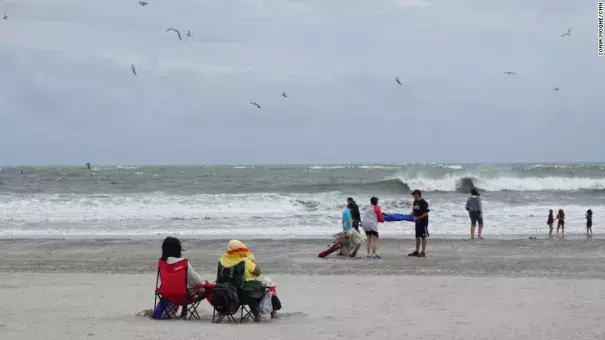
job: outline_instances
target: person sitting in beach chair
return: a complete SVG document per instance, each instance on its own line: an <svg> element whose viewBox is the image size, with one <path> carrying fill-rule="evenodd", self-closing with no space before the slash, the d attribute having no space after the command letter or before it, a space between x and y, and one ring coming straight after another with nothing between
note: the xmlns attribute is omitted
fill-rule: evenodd
<svg viewBox="0 0 605 340"><path fill-rule="evenodd" d="M172 237L167 237L162 244L162 256L158 261L158 268L156 280L156 284L154 308L154 318L159 319L172 319L176 318L178 308L181 307L181 318L188 319L194 318L200 319L197 309L199 304L203 299L208 297L211 292L211 284L202 280L193 268L188 260L181 257L182 247L179 239Z"/></svg>
<svg viewBox="0 0 605 340"><path fill-rule="evenodd" d="M261 269L257 264L254 256L244 243L238 240L231 240L228 244L226 252L221 255L218 265L216 284L213 294L213 299L212 303L214 307L213 316L213 322L218 323L222 321L225 317L233 322L238 323L233 316L240 310L240 323L250 318L259 323L261 319L260 315L259 304L265 293L267 287L263 287L262 283L259 278L261 273ZM275 308L271 313L271 317L276 317L275 311L280 308Z"/></svg>

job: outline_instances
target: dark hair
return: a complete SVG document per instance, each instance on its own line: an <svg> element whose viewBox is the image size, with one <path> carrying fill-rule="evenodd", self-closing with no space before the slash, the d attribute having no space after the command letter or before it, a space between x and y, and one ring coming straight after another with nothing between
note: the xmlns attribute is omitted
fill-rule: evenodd
<svg viewBox="0 0 605 340"><path fill-rule="evenodd" d="M549 209L549 213L552 214L553 212L553 210L551 209Z"/></svg>
<svg viewBox="0 0 605 340"><path fill-rule="evenodd" d="M563 218L565 217L565 213L564 213L563 209L559 209L558 214L559 216Z"/></svg>
<svg viewBox="0 0 605 340"><path fill-rule="evenodd" d="M169 236L165 238L162 244L162 258L165 262L168 257L173 257L178 258L182 257L182 248L180 240L177 238Z"/></svg>
<svg viewBox="0 0 605 340"><path fill-rule="evenodd" d="M587 212L588 215L592 215L593 213L591 209L588 209Z"/></svg>
<svg viewBox="0 0 605 340"><path fill-rule="evenodd" d="M378 198L376 197L371 197L370 202L373 205L377 205L378 203Z"/></svg>
<svg viewBox="0 0 605 340"><path fill-rule="evenodd" d="M474 195L479 196L480 195L477 189L473 188L474 189L471 189L470 193L472 194L470 195Z"/></svg>
<svg viewBox="0 0 605 340"><path fill-rule="evenodd" d="M352 197L348 197L347 200L349 202L354 202L354 199Z"/></svg>

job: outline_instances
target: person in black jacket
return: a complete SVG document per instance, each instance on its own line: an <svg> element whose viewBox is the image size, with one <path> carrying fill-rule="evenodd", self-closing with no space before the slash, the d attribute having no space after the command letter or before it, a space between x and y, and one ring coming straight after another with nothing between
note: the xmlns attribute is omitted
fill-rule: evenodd
<svg viewBox="0 0 605 340"><path fill-rule="evenodd" d="M353 221L353 223L352 227L358 232L359 232L359 227L361 223L361 218L359 208L355 201L354 201L352 197L347 197L347 202L351 204L351 208L350 208Z"/></svg>

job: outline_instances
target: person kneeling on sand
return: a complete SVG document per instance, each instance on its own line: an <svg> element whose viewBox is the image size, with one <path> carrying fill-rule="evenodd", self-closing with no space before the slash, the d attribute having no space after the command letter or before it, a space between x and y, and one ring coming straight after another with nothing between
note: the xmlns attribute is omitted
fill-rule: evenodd
<svg viewBox="0 0 605 340"><path fill-rule="evenodd" d="M346 256L355 257L358 250L361 244L361 235L353 227L353 220L351 210L353 207L353 202L348 202L346 207L343 211L341 217L341 221L343 229L344 238L342 244L343 242L343 246L341 249L341 253Z"/></svg>
<svg viewBox="0 0 605 340"><path fill-rule="evenodd" d="M258 306L265 293L265 288L260 280L261 270L257 264L254 256L245 244L238 240L230 240L227 246L227 250L220 256L217 281L218 282L224 269L232 268L244 262L244 270L243 297L241 302L248 305L252 312L256 322L260 321L260 312ZM281 308L281 303L277 304L273 300L273 311L270 313L272 318L278 317L276 312Z"/></svg>
<svg viewBox="0 0 605 340"><path fill-rule="evenodd" d="M178 238L172 237L166 237L162 244L162 254L161 259L170 265L185 260L182 256L182 247L181 242ZM187 285L189 292L192 296L200 296L204 294L204 287L203 289L204 282L193 268L190 262L188 260L187 275ZM185 318L187 313L187 306L182 306L181 318Z"/></svg>

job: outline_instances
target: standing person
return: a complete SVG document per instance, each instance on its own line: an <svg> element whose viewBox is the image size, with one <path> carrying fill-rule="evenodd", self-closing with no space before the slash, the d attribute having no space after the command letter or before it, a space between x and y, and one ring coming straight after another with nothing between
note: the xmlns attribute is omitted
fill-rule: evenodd
<svg viewBox="0 0 605 340"><path fill-rule="evenodd" d="M563 209L559 209L557 214L556 217L557 221L558 219L557 230L557 236L559 232L559 228L563 237L564 235L565 216Z"/></svg>
<svg viewBox="0 0 605 340"><path fill-rule="evenodd" d="M407 255L409 256L426 257L425 251L426 249L426 239L429 235L428 228L428 221L429 223L428 214L430 210L428 203L423 199L420 190L415 190L411 193L414 198L413 207L411 214L414 215L416 244L415 242L415 251ZM422 243L422 250L420 253L420 246Z"/></svg>
<svg viewBox="0 0 605 340"><path fill-rule="evenodd" d="M588 209L586 213L586 220L587 235L593 236L592 235L592 219L593 211L592 213L591 209Z"/></svg>
<svg viewBox="0 0 605 340"><path fill-rule="evenodd" d="M547 220L547 224L549 227L549 236L552 236L553 227L554 221L553 210L551 209L550 208L549 213Z"/></svg>
<svg viewBox="0 0 605 340"><path fill-rule="evenodd" d="M348 238L349 244L340 249L343 255L351 257L355 257L358 250L361 244L361 240L360 235L357 231L352 228L353 222L351 211L352 206L349 202L346 207L343 211L341 216L342 218L342 224L344 233L344 237Z"/></svg>
<svg viewBox="0 0 605 340"><path fill-rule="evenodd" d="M482 209L482 204L479 192L473 188L471 191L471 196L468 197L466 204L466 210L468 211L471 222L471 235L470 239L474 239L475 229L478 223L478 239L482 240L483 239L481 235L483 226Z"/></svg>
<svg viewBox="0 0 605 340"><path fill-rule="evenodd" d="M347 200L347 206L349 209L351 214L352 220L352 226L359 234L360 232L359 227L361 219L359 209L356 203L353 199L352 197L348 197ZM343 256L345 255L341 249L338 253L339 256Z"/></svg>
<svg viewBox="0 0 605 340"><path fill-rule="evenodd" d="M377 240L379 236L378 228L378 224L385 222L380 206L378 204L378 198L373 196L370 200L370 205L366 207L363 219L361 225L364 230L367 237L367 258L372 259L381 259L377 252Z"/></svg>
<svg viewBox="0 0 605 340"><path fill-rule="evenodd" d="M359 226L361 222L361 218L359 208L355 201L354 201L352 197L348 197L347 200L348 204L351 204L351 208L350 208L353 221L352 227L358 232L360 232L359 227Z"/></svg>

